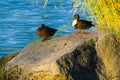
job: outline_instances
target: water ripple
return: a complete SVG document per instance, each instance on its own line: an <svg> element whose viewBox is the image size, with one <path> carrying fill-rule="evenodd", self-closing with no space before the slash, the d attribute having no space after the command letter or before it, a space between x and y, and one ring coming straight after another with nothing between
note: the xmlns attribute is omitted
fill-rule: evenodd
<svg viewBox="0 0 120 80"><path fill-rule="evenodd" d="M56 3L56 9L54 5L54 0L49 1L46 8L43 8L43 2L39 0L38 4L37 5L35 1L25 0L0 0L0 57L11 52L18 50L20 50L25 47L28 43L33 41L34 40L38 40L42 38L40 36L39 38L36 34L35 30L44 23L45 24L50 27L55 28L59 30L55 35L55 36L53 37L58 36L72 32L73 32L76 30L72 28L71 23L71 18L73 14L73 13L69 12L71 11L71 7L72 3L68 0L64 0L63 4L61 6L61 0L57 0ZM65 26L65 28L63 29L61 28Z"/></svg>

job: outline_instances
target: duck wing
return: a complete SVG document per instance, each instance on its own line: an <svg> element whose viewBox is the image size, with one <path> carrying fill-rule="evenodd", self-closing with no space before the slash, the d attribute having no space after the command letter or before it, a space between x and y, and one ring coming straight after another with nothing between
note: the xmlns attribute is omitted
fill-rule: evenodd
<svg viewBox="0 0 120 80"><path fill-rule="evenodd" d="M53 36L54 34L57 30L58 29L51 28L46 26L45 31L45 33L49 36Z"/></svg>
<svg viewBox="0 0 120 80"><path fill-rule="evenodd" d="M92 24L92 21L80 20L79 19L77 26L78 24L78 28L83 29L87 29L95 25Z"/></svg>

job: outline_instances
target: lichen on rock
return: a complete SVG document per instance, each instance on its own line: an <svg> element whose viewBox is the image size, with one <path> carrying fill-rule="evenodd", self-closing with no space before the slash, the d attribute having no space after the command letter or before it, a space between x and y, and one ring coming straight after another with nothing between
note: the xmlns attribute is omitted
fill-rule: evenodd
<svg viewBox="0 0 120 80"><path fill-rule="evenodd" d="M17 51L12 53L7 55L6 55L0 59L0 80L4 80L5 70L5 65L12 59L21 52L19 51Z"/></svg>

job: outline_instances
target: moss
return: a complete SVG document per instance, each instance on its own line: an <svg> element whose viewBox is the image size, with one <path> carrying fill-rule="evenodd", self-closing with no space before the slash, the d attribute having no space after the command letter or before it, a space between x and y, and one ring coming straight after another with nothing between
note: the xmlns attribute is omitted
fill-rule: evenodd
<svg viewBox="0 0 120 80"><path fill-rule="evenodd" d="M0 80L4 80L3 76L1 74L0 76Z"/></svg>
<svg viewBox="0 0 120 80"><path fill-rule="evenodd" d="M118 34L116 36L120 43L120 32L118 32Z"/></svg>
<svg viewBox="0 0 120 80"><path fill-rule="evenodd" d="M16 65L14 66L5 72L5 74L4 75L6 76L4 76L5 80L16 80L20 79L21 75L22 69L20 68Z"/></svg>
<svg viewBox="0 0 120 80"><path fill-rule="evenodd" d="M15 51L17 52L14 52L10 54L6 55L0 59L0 80L4 80L4 75L5 69L5 65L12 59L19 53L21 52L19 51Z"/></svg>
<svg viewBox="0 0 120 80"><path fill-rule="evenodd" d="M31 75L28 77L28 80L68 80L68 79L66 79L66 76L60 74L54 74L52 75L52 74L39 74L39 75L35 75L33 74L33 75ZM70 79L69 80L70 80Z"/></svg>

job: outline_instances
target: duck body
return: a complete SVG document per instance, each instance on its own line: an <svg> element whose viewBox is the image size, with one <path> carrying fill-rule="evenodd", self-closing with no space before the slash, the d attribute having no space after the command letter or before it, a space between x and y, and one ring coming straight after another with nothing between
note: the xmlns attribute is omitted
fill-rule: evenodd
<svg viewBox="0 0 120 80"><path fill-rule="evenodd" d="M44 38L41 40L44 41L48 39L49 37L54 35L57 30L49 27L47 26L44 25L46 24L42 24L41 27L39 27L36 31L37 35Z"/></svg>
<svg viewBox="0 0 120 80"><path fill-rule="evenodd" d="M90 21L80 20L76 21L76 19L73 23L74 25L72 26L76 29L78 29L82 30L87 29L93 26L92 22ZM76 24L75 25L75 23L76 23Z"/></svg>
<svg viewBox="0 0 120 80"><path fill-rule="evenodd" d="M72 25L74 28L79 30L80 33L80 30L84 30L89 28L95 25L92 24L92 21L83 20L79 20L79 18L80 18L78 14L76 14L72 17L75 19L72 24Z"/></svg>

